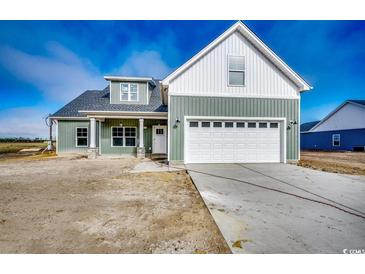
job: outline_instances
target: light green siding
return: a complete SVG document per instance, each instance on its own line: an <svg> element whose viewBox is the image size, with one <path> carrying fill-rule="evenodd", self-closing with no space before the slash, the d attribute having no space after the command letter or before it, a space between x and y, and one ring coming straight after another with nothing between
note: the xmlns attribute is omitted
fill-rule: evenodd
<svg viewBox="0 0 365 274"><path fill-rule="evenodd" d="M147 83L135 83L138 84L138 101L132 101L134 102L128 101L121 101L120 98L120 84L123 82L116 82L112 81L110 85L111 92L110 93L111 99L111 103L114 104L148 104L148 100L147 99L150 95L149 91L147 89Z"/></svg>
<svg viewBox="0 0 365 274"><path fill-rule="evenodd" d="M184 116L217 116L240 117L287 117L287 125L291 119L298 122L299 100L295 99L272 99L250 98L232 98L210 97L173 96L171 96L169 105L170 117L170 134L169 138L170 144L170 161L180 161L184 160ZM287 130L287 160L298 160L298 129L299 125L294 125L292 128ZM176 127L175 124L177 118L181 121Z"/></svg>
<svg viewBox="0 0 365 274"><path fill-rule="evenodd" d="M138 146L139 142L139 120L137 119L134 120L130 119L107 119L101 123L101 154L127 154L136 155L136 147L112 147L111 144L111 126L120 126L121 123L123 127L137 127L137 135L136 146ZM144 144L146 153L150 153L152 148L152 125L166 125L168 121L164 120L150 120L144 119Z"/></svg>
<svg viewBox="0 0 365 274"><path fill-rule="evenodd" d="M58 149L57 153L87 153L87 147L76 147L76 127L88 127L88 145L90 140L90 132L89 121L76 121L62 120L58 120L58 136L57 145ZM97 132L96 137L96 144L98 147L99 141L99 128L98 123L96 128Z"/></svg>

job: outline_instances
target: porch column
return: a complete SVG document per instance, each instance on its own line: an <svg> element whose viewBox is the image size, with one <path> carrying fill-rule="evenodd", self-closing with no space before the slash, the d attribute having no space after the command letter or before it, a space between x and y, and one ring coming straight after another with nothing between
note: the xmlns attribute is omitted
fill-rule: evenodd
<svg viewBox="0 0 365 274"><path fill-rule="evenodd" d="M139 147L137 149L137 157L140 158L144 158L145 156L144 139L144 119L142 118L140 119L139 120Z"/></svg>
<svg viewBox="0 0 365 274"><path fill-rule="evenodd" d="M139 147L142 148L144 147L144 119L142 118L140 119L139 120Z"/></svg>
<svg viewBox="0 0 365 274"><path fill-rule="evenodd" d="M90 118L90 148L92 149L96 148L96 119L94 118Z"/></svg>

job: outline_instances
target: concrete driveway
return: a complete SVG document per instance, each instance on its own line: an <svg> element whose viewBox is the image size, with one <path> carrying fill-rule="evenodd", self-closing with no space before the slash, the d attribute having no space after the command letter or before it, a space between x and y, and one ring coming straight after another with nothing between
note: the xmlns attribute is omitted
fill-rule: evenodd
<svg viewBox="0 0 365 274"><path fill-rule="evenodd" d="M343 253L343 249L365 249L365 219L345 212L324 204L307 200L302 198L312 199L331 204L351 212L365 216L365 177L327 173L287 164L191 164L186 166L193 180L225 238L234 253ZM322 196L331 200L330 201L316 195ZM223 177L231 178L236 180L227 179Z"/></svg>

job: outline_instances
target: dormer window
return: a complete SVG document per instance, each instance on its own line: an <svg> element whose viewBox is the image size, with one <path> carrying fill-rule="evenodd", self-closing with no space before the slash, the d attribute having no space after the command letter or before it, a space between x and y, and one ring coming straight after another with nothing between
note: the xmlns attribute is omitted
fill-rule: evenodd
<svg viewBox="0 0 365 274"><path fill-rule="evenodd" d="M120 86L120 100L123 101L138 101L138 84L134 83L121 83Z"/></svg>
<svg viewBox="0 0 365 274"><path fill-rule="evenodd" d="M245 84L245 60L244 56L228 56L228 85L231 86L244 86Z"/></svg>

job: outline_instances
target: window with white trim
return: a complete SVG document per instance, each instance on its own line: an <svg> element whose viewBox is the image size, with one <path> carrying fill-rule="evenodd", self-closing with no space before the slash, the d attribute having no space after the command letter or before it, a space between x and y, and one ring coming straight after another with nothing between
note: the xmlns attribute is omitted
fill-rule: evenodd
<svg viewBox="0 0 365 274"><path fill-rule="evenodd" d="M121 83L120 86L120 100L123 101L138 101L138 84L134 83Z"/></svg>
<svg viewBox="0 0 365 274"><path fill-rule="evenodd" d="M122 147L123 145L123 135L124 137L123 131L123 127L112 127L112 146L115 147Z"/></svg>
<svg viewBox="0 0 365 274"><path fill-rule="evenodd" d="M244 86L245 84L245 60L244 56L228 56L228 85L231 86Z"/></svg>
<svg viewBox="0 0 365 274"><path fill-rule="evenodd" d="M136 136L137 138L136 132L137 132L135 127L129 127L131 128L126 127L124 128L125 142L125 146L128 147L135 147L136 145Z"/></svg>
<svg viewBox="0 0 365 274"><path fill-rule="evenodd" d="M111 133L112 143L112 147L136 147L137 129L134 127L127 127L113 126L112 128L111 126L112 135Z"/></svg>
<svg viewBox="0 0 365 274"><path fill-rule="evenodd" d="M332 137L332 146L340 146L340 134L333 134Z"/></svg>
<svg viewBox="0 0 365 274"><path fill-rule="evenodd" d="M86 127L77 127L76 130L76 147L87 147L88 145L88 128Z"/></svg>

